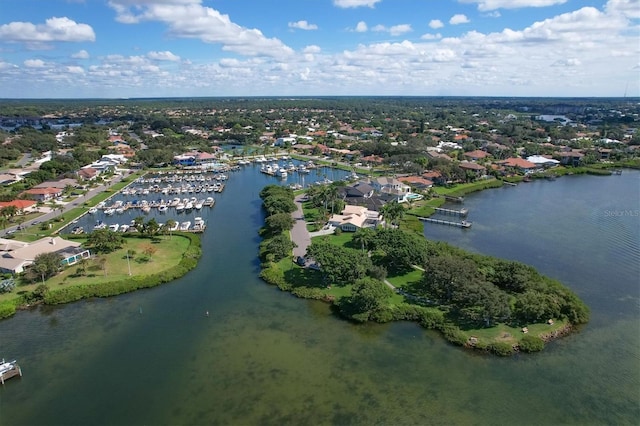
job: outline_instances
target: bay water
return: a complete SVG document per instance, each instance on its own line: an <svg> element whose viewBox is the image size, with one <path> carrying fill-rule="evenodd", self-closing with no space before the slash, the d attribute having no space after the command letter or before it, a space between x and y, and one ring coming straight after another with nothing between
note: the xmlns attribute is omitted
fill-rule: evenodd
<svg viewBox="0 0 640 426"><path fill-rule="evenodd" d="M640 414L640 171L626 171L619 177L574 176L490 190L465 197L472 228L467 230L425 223L425 236L478 252L526 262L571 287L592 309L591 321L578 332L548 345L542 353L502 358L477 353L449 345L436 333L410 323L354 325L335 317L325 303L298 299L259 280L258 231L264 220L258 193L265 184L277 182L252 165L231 175L224 192L216 196L216 205L207 214L208 227L202 238L203 256L197 268L179 280L155 288L106 299L92 299L57 307L43 307L21 312L0 323L0 356L19 359L24 377L10 380L0 390L0 425L216 425L291 425L564 424L637 424Z"/></svg>

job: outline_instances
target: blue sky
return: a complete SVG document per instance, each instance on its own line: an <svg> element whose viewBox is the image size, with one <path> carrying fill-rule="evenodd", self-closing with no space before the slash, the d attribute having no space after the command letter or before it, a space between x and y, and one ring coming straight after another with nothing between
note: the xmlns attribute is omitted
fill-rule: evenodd
<svg viewBox="0 0 640 426"><path fill-rule="evenodd" d="M640 0L0 0L0 98L96 98L191 96L298 96L333 95L512 96L610 96L640 96Z"/></svg>

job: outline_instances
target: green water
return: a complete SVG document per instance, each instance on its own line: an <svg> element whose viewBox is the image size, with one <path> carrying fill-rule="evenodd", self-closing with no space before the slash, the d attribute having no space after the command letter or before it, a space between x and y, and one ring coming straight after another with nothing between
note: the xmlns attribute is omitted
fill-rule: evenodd
<svg viewBox="0 0 640 426"><path fill-rule="evenodd" d="M448 227L424 228L431 238L448 240L467 248L511 258L526 258L547 274L567 282L592 308L592 321L581 332L553 343L541 354L504 359L478 354L448 345L438 335L410 323L356 326L332 316L326 304L297 299L257 280L257 231L263 220L257 193L269 179L252 168L233 175L209 217L209 226L203 238L204 257L196 269L180 280L157 288L118 297L22 312L0 323L0 356L19 359L25 377L11 380L0 391L0 425L114 425L155 424L204 425L299 424L303 425L550 424L636 424L640 416L640 316L639 217L604 215L606 209L639 209L640 172L629 172L617 177L581 177L484 192L467 200L474 226L467 232Z"/></svg>

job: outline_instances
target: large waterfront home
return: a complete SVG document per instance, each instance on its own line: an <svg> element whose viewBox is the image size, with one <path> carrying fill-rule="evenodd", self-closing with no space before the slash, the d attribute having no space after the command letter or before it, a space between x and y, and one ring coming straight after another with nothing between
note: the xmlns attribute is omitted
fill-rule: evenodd
<svg viewBox="0 0 640 426"><path fill-rule="evenodd" d="M29 243L11 239L0 239L0 271L11 273L19 273L24 272L25 268L32 264L38 255L46 253L59 253L62 257L62 265L67 266L75 264L84 258L89 258L90 254L89 250L83 249L80 242L66 240L57 236L55 237L46 237L36 241Z"/></svg>
<svg viewBox="0 0 640 426"><path fill-rule="evenodd" d="M346 205L340 214L335 214L330 217L329 221L329 225L335 228L338 228L346 232L354 232L361 228L370 227L375 227L382 223L382 217L379 212L370 210L362 206Z"/></svg>

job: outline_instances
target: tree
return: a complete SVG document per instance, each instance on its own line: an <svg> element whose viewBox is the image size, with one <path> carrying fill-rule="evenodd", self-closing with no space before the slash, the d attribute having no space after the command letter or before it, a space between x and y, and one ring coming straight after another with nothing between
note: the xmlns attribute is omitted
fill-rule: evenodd
<svg viewBox="0 0 640 426"><path fill-rule="evenodd" d="M0 213L3 217L7 218L11 221L15 215L17 215L18 211L17 207L13 205L10 205L3 207L0 209Z"/></svg>
<svg viewBox="0 0 640 426"><path fill-rule="evenodd" d="M324 238L314 242L307 248L307 254L320 264L322 273L328 282L340 285L346 285L364 277L372 264L371 260L366 254L359 251L338 246L333 245Z"/></svg>
<svg viewBox="0 0 640 426"><path fill-rule="evenodd" d="M391 202L386 204L382 207L381 212L385 221L385 222L389 222L393 225L397 225L397 221L403 218L405 212L404 207L395 200Z"/></svg>
<svg viewBox="0 0 640 426"><path fill-rule="evenodd" d="M156 236L160 231L160 226L156 220L155 218L151 218L146 224L144 224L142 228L143 228L142 232L152 238Z"/></svg>
<svg viewBox="0 0 640 426"><path fill-rule="evenodd" d="M172 237L172 230L175 226L177 222L175 220L171 219L168 219L164 226L164 230L169 232L170 238Z"/></svg>
<svg viewBox="0 0 640 426"><path fill-rule="evenodd" d="M42 280L43 284L45 280L59 272L62 266L61 261L62 263L63 258L61 254L53 252L43 253L36 256L33 263L29 269L31 270Z"/></svg>
<svg viewBox="0 0 640 426"><path fill-rule="evenodd" d="M101 229L92 231L89 235L86 245L98 253L110 253L122 247L124 243L124 238L120 235L108 229Z"/></svg>
<svg viewBox="0 0 640 426"><path fill-rule="evenodd" d="M354 233L352 237L352 241L357 245L361 247L363 254L366 250L368 251L375 238L375 231L370 228L360 228Z"/></svg>
<svg viewBox="0 0 640 426"><path fill-rule="evenodd" d="M386 307L389 297L393 294L390 288L380 281L372 278L367 277L357 280L352 289L352 295L339 303L340 312L344 315L359 322L364 322L374 318Z"/></svg>
<svg viewBox="0 0 640 426"><path fill-rule="evenodd" d="M274 237L263 241L260 245L260 257L266 260L278 261L291 255L291 252L295 246L288 236L280 234L275 236Z"/></svg>
<svg viewBox="0 0 640 426"><path fill-rule="evenodd" d="M292 229L294 225L294 220L290 213L277 213L267 217L265 222L267 231L270 235L276 235L281 233Z"/></svg>
<svg viewBox="0 0 640 426"><path fill-rule="evenodd" d="M151 258L157 251L157 247L156 247L151 244L148 244L143 247L143 253L151 259Z"/></svg>

